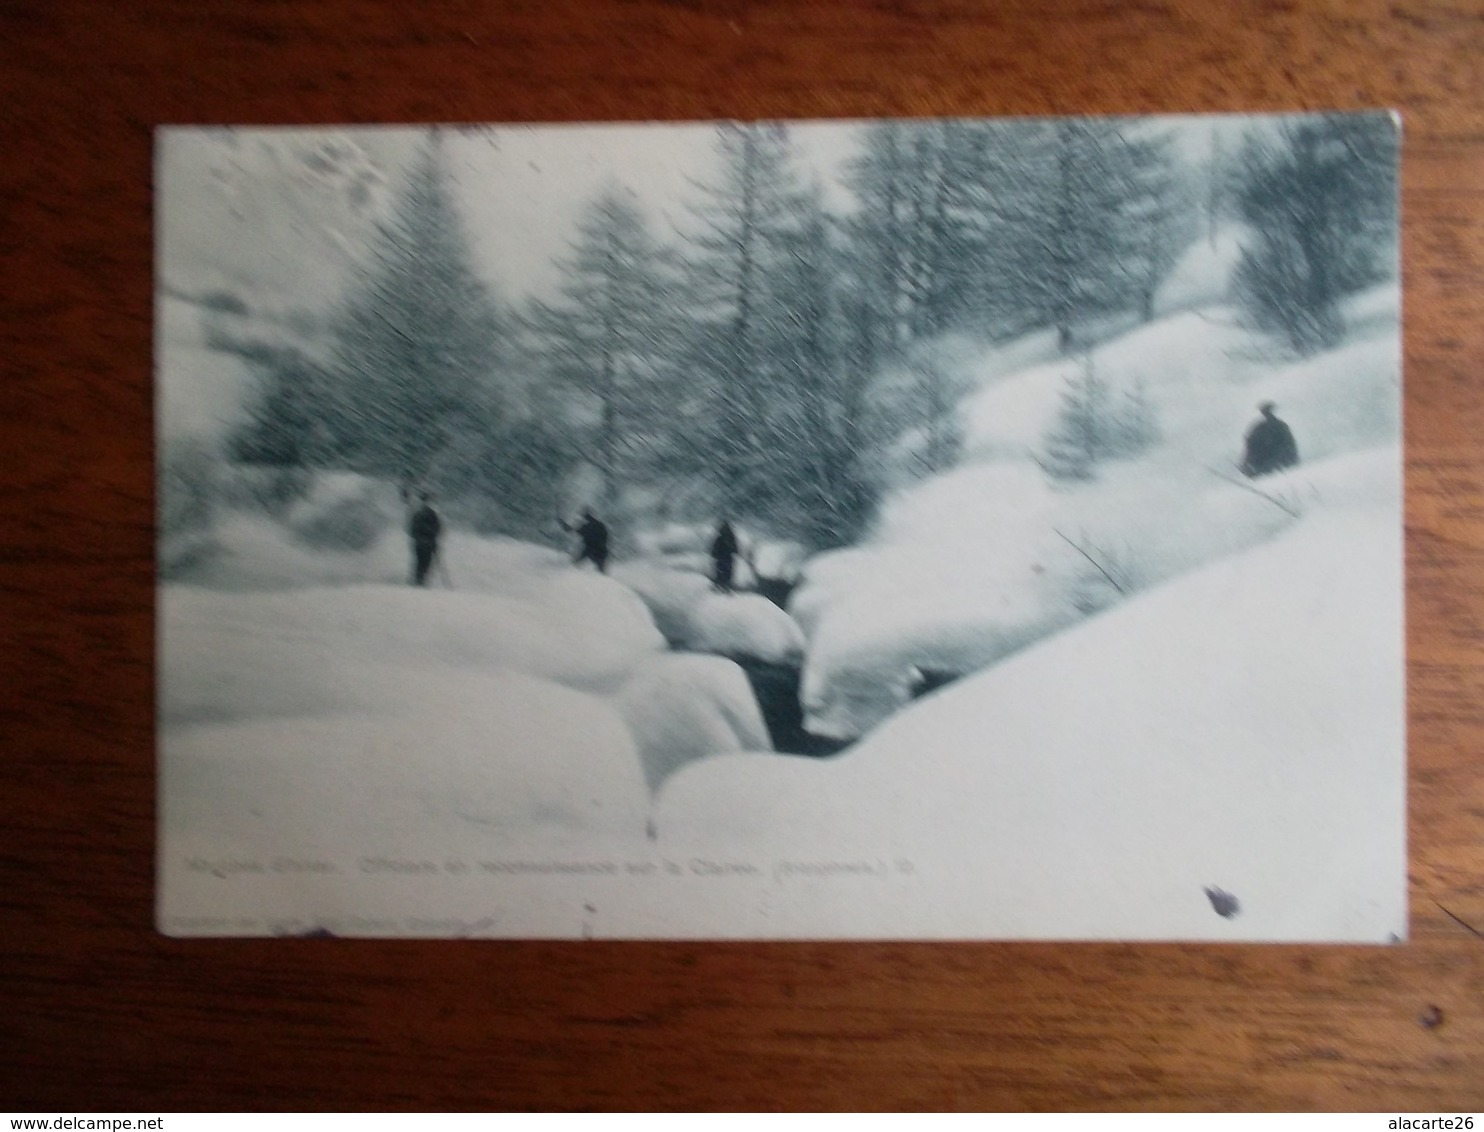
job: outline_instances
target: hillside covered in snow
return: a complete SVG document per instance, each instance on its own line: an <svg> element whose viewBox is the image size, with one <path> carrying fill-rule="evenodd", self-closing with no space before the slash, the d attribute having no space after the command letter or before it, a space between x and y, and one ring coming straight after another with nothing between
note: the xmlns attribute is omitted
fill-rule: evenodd
<svg viewBox="0 0 1484 1132"><path fill-rule="evenodd" d="M1394 290L1357 299L1346 345L1298 363L1282 359L1220 304L1178 310L1069 359L1053 358L1028 338L1012 370L991 350L966 375L963 458L952 471L901 487L861 545L809 560L787 615L755 595L716 595L686 562L642 551L605 578L577 570L552 549L452 531L442 588L410 589L394 499L384 495L385 527L363 551L323 550L293 537L294 521L240 512L217 526L214 551L161 592L164 923L210 923L223 886L264 924L441 922L494 898L510 910L477 929L494 934L850 935L1386 939L1403 933L1404 792L1398 343ZM1159 440L1072 483L1046 475L1039 459L1069 383L1089 364L1113 392L1138 387L1158 414ZM746 678L731 658L803 661L806 725L855 742L830 760L774 754ZM1300 439L1302 464L1256 482L1235 473L1241 434L1259 400L1275 400ZM441 863L515 856L555 862L549 871L444 876ZM675 876L560 872L562 860L679 864ZM910 698L924 670L958 678L927 698ZM305 512L366 488L348 481L298 505ZM1241 911L1218 916L1207 890L1231 894ZM436 866L436 877L402 878L400 867Z"/></svg>

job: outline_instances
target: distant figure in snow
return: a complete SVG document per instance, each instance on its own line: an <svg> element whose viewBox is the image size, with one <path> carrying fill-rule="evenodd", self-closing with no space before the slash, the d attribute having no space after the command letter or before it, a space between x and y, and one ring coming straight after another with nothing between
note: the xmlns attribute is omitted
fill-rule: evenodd
<svg viewBox="0 0 1484 1132"><path fill-rule="evenodd" d="M732 592L735 560L740 548L735 532L729 521L723 519L711 544L710 552L713 562L713 571L712 580L715 588L722 592Z"/></svg>
<svg viewBox="0 0 1484 1132"><path fill-rule="evenodd" d="M427 586L427 580L437 556L441 529L441 520L431 503L432 494L424 490L420 495L420 505L410 516L408 526L414 557L412 583L419 586Z"/></svg>
<svg viewBox="0 0 1484 1132"><path fill-rule="evenodd" d="M564 530L575 531L580 540L580 547L573 560L574 565L579 565L583 560L591 561L600 573L606 573L606 565L609 553L609 532L607 526L593 514L590 509L584 509L581 522L574 528L562 521Z"/></svg>
<svg viewBox="0 0 1484 1132"><path fill-rule="evenodd" d="M1258 406L1262 417L1246 433L1244 458L1239 470L1245 475L1254 478L1280 471L1298 464L1299 460L1295 439L1289 426L1275 415L1273 402L1267 401Z"/></svg>

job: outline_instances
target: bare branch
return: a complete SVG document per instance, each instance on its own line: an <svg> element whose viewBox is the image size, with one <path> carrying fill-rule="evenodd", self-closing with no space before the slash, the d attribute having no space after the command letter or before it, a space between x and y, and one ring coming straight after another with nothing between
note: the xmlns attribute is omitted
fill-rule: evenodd
<svg viewBox="0 0 1484 1132"><path fill-rule="evenodd" d="M1092 564L1105 579L1121 594L1127 596L1127 590L1104 568L1102 564L1080 545L1057 529L1053 527L1052 531L1065 541Z"/></svg>
<svg viewBox="0 0 1484 1132"><path fill-rule="evenodd" d="M1272 503L1287 514L1294 518L1301 518L1301 513L1277 498L1241 480L1226 475L1220 471L1207 465L1202 465L1206 470L1224 481L1248 491Z"/></svg>

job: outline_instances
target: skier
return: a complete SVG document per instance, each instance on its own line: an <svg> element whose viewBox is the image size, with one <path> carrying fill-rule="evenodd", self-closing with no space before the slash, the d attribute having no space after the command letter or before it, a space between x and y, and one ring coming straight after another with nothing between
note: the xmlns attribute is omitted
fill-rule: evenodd
<svg viewBox="0 0 1484 1132"><path fill-rule="evenodd" d="M713 562L712 582L716 589L724 593L732 593L735 558L740 548L736 535L729 521L723 519L711 544L710 552Z"/></svg>
<svg viewBox="0 0 1484 1132"><path fill-rule="evenodd" d="M413 567L412 584L426 587L428 577L438 553L439 539L442 526L440 518L431 504L432 494L424 490L420 495L420 505L410 516L408 529L413 551Z"/></svg>
<svg viewBox="0 0 1484 1132"><path fill-rule="evenodd" d="M582 545L573 560L574 565L578 565L585 560L591 561L600 573L606 573L606 567L609 551L609 532L607 526L593 514L590 509L584 509L581 522L574 528L562 521L563 529L576 532Z"/></svg>
<svg viewBox="0 0 1484 1132"><path fill-rule="evenodd" d="M1283 470L1298 464L1299 460L1295 439L1289 426L1275 415L1275 404L1268 400L1258 406L1262 417L1246 433L1244 458L1239 470L1251 479Z"/></svg>

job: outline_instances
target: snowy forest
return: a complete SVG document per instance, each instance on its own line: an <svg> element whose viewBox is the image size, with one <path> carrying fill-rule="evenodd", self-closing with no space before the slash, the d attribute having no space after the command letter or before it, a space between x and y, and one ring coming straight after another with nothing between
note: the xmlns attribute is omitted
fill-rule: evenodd
<svg viewBox="0 0 1484 1132"><path fill-rule="evenodd" d="M418 865L461 855L673 855L683 875L595 903L591 876L501 875L487 934L990 936L1385 939L1405 932L1397 123L1383 113L1270 117L978 120L616 127L169 131L161 136L157 295L161 669L161 922L166 931L221 933L220 901L259 913L248 935L287 925L355 933L350 917L380 913L383 934L416 934L406 916L451 914L457 881L397 895L365 860ZM282 890L243 865L228 897L215 861L270 862L279 854L324 865ZM783 886L757 858L859 864ZM408 539L421 500L439 519L421 566ZM1297 439L1292 456L1265 464L1253 454L1269 426ZM737 861L732 891L693 862ZM578 516L604 528L598 556Z"/></svg>

